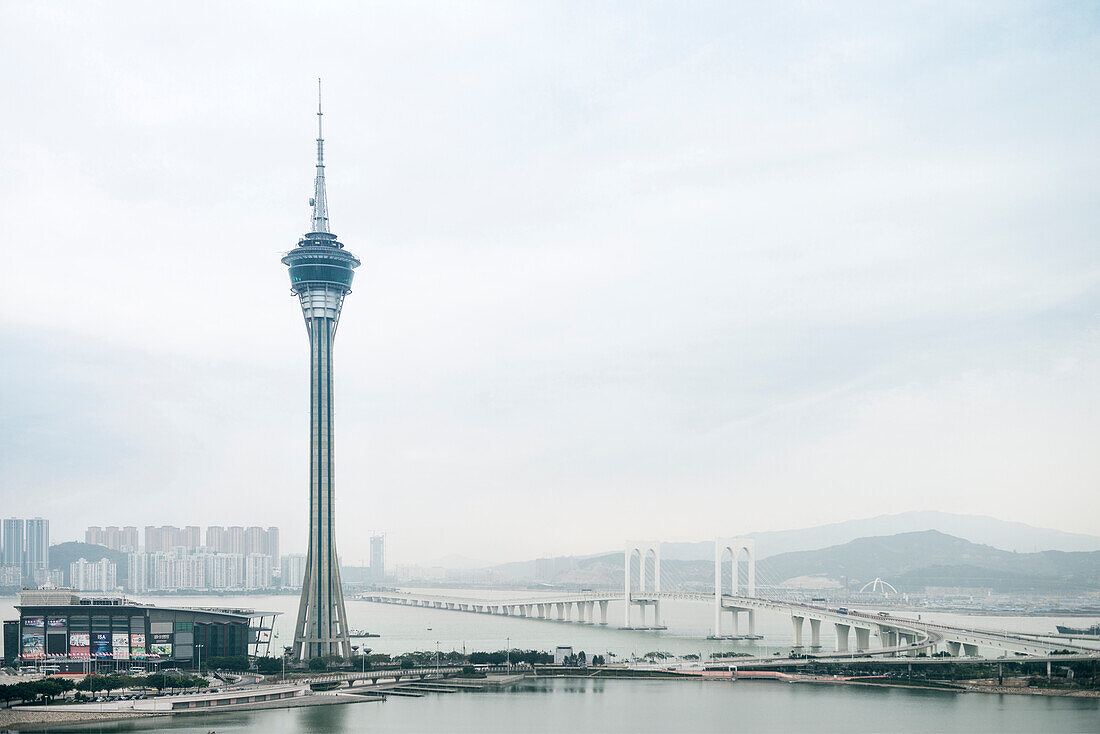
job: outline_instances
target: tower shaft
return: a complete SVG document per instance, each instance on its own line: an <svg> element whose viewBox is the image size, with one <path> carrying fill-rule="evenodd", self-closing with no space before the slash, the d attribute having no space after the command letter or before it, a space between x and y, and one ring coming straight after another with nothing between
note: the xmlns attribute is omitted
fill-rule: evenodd
<svg viewBox="0 0 1100 734"><path fill-rule="evenodd" d="M317 286L299 293L310 343L311 380L310 457L310 537L294 643L294 658L301 659L323 656L351 657L347 620L335 541L334 466L333 344L344 294L339 289Z"/></svg>

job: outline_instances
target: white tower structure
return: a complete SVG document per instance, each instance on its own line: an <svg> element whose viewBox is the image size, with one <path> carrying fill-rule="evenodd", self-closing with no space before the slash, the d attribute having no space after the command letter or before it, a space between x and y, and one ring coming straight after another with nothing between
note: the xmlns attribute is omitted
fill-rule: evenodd
<svg viewBox="0 0 1100 734"><path fill-rule="evenodd" d="M350 292L354 271L361 263L330 233L323 152L322 114L319 81L318 86L318 131L315 187L312 205L311 231L300 239L296 247L281 260L289 269L292 293L299 298L310 343L310 524L309 543L292 656L300 660L323 656L352 657L335 540L333 413L333 344L344 299Z"/></svg>

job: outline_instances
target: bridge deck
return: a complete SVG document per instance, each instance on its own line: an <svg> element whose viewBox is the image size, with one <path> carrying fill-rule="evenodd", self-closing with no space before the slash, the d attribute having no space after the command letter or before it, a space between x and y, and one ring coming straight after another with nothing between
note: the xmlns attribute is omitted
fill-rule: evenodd
<svg viewBox="0 0 1100 734"><path fill-rule="evenodd" d="M756 597L722 595L721 606L726 609L768 611L860 629L876 628L899 632L920 638L909 644L889 646L877 650L837 653L837 657L854 657L915 652L945 642L990 648L1028 655L1048 655L1056 649L1067 649L1079 654L1096 654L1098 649L1069 643L1063 640L1044 640L1033 635L1015 634L943 625L886 614L873 614L853 610L847 611L798 602ZM547 606L619 602L624 601L624 594L612 592L584 592L568 594L491 599L440 595L389 592L373 593L368 592L353 597L363 601L426 607L446 610L496 614L529 618L528 610ZM715 595L698 592L662 592L648 591L629 594L631 603L649 603L666 600L679 600L714 603ZM512 609L523 610L521 615L513 615Z"/></svg>

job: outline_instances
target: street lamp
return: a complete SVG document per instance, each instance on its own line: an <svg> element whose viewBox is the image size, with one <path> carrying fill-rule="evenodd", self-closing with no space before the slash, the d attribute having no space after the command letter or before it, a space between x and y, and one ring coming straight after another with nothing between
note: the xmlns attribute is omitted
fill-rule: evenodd
<svg viewBox="0 0 1100 734"><path fill-rule="evenodd" d="M510 637L506 637L506 667L510 668Z"/></svg>
<svg viewBox="0 0 1100 734"><path fill-rule="evenodd" d="M203 644L198 644L194 647L196 647L198 655L198 673L201 678L202 673L201 664L201 652L204 646Z"/></svg>

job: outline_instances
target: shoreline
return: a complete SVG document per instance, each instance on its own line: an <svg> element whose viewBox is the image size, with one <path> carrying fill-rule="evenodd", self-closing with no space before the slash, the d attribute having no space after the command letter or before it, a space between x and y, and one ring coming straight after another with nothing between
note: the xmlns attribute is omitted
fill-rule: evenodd
<svg viewBox="0 0 1100 734"><path fill-rule="evenodd" d="M0 732L17 726L19 731L40 729L60 724L76 724L138 719L170 717L217 713L275 709L284 709L373 702L381 702L383 697L367 693L359 694L334 692L330 694L313 694L294 698L219 706L168 711L86 711L75 710L65 711L66 705L56 705L51 711L45 707L33 706L6 708L0 708Z"/></svg>

